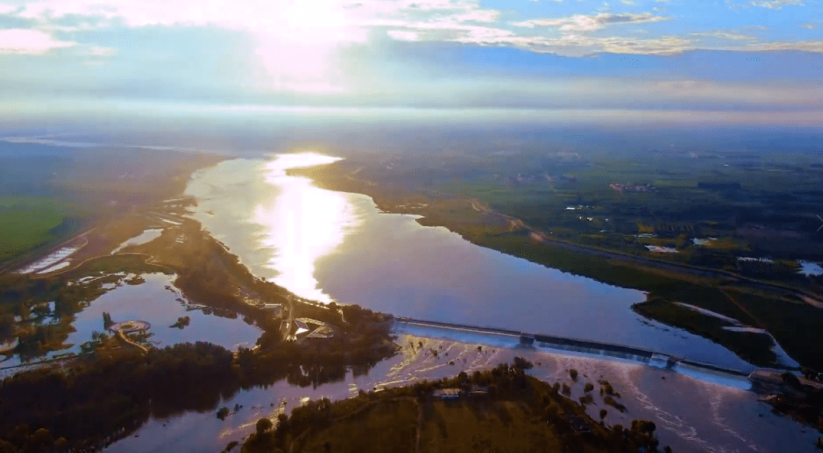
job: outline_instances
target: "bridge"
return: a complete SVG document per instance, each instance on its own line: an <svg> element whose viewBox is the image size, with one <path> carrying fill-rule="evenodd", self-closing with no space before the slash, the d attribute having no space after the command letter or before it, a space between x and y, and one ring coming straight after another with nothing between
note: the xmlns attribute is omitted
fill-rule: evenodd
<svg viewBox="0 0 823 453"><path fill-rule="evenodd" d="M732 378L748 378L748 372L700 362L645 349L616 344L534 333L528 333L514 330L432 321L403 317L395 317L395 323L405 325L437 328L451 331L481 334L491 334L510 337L512 341L524 346L535 347L580 353L588 355L611 357L624 360L641 363L659 368L672 369L682 366L716 374L725 375Z"/></svg>

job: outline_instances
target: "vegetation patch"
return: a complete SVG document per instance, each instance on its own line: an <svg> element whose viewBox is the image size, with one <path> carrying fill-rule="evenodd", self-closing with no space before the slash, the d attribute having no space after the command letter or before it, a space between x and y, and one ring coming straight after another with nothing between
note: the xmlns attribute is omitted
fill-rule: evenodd
<svg viewBox="0 0 823 453"><path fill-rule="evenodd" d="M628 429L618 425L608 428L589 417L581 406L558 394L555 387L526 375L522 367L504 364L490 370L433 382L422 382L409 387L387 389L380 392L362 392L355 398L333 403L325 399L312 402L295 409L290 417L281 414L274 425L269 419L261 419L256 430L243 445L242 451L248 453L281 451L304 452L343 452L388 451L397 452L442 451L462 452L495 451L655 452L658 446L653 422L635 420ZM459 389L461 395L455 399L444 400L436 396L444 389L450 389L449 395ZM479 388L488 389L481 393L473 392Z"/></svg>

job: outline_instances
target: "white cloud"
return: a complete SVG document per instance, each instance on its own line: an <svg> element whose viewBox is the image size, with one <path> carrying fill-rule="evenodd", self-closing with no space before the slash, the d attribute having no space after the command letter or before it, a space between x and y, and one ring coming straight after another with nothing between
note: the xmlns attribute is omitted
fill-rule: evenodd
<svg viewBox="0 0 823 453"><path fill-rule="evenodd" d="M0 15L3 15L11 13L17 10L16 6L4 4L0 4Z"/></svg>
<svg viewBox="0 0 823 453"><path fill-rule="evenodd" d="M698 31L666 35L641 33L647 31L638 27L609 36L588 36L588 32L598 32L615 25L638 25L665 22L676 18L648 12L636 13L602 11L611 7L607 2L595 8L601 12L556 18L534 19L510 23L502 20L500 11L482 6L480 0L147 0L136 1L106 0L36 0L24 4L20 16L34 20L41 40L51 32L73 32L108 26L209 26L249 32L256 40L256 53L267 70L270 80L262 82L277 89L316 91L337 91L345 89L345 79L339 72L336 56L347 46L366 43L372 31L399 41L440 41L492 46L511 46L534 51L574 56L606 52L641 54L673 54L695 49L762 50L804 50L819 52L820 44L816 41L792 42L761 42L755 37L733 31ZM746 0L764 8L779 9L783 6L802 4L803 0ZM53 40L45 48L72 45ZM58 20L72 15L71 26ZM653 0L660 5L670 0Z"/></svg>
<svg viewBox="0 0 823 453"><path fill-rule="evenodd" d="M99 57L108 57L113 56L117 53L116 49L112 48L97 46L92 46L87 49L88 55Z"/></svg>
<svg viewBox="0 0 823 453"><path fill-rule="evenodd" d="M31 54L35 55L44 54L54 49L74 46L77 43L57 40L50 35L42 31L29 29L5 29L0 31L0 54Z"/></svg>
<svg viewBox="0 0 823 453"><path fill-rule="evenodd" d="M791 42L781 41L753 43L740 50L759 51L802 51L818 53L823 53L823 40L818 40L816 41L793 41Z"/></svg>
<svg viewBox="0 0 823 453"><path fill-rule="evenodd" d="M805 5L805 0L773 0L765 1L752 0L751 5L757 6L775 10L781 10L785 6L791 5L796 6L801 6Z"/></svg>
<svg viewBox="0 0 823 453"><path fill-rule="evenodd" d="M419 37L418 33L413 31L395 30L387 30L387 35L394 39L401 41L418 41Z"/></svg>
<svg viewBox="0 0 823 453"><path fill-rule="evenodd" d="M691 34L694 36L716 38L725 40L738 41L750 41L758 39L753 36L736 33L727 32L721 31L713 31L711 32L695 32Z"/></svg>
<svg viewBox="0 0 823 453"><path fill-rule="evenodd" d="M656 16L650 13L641 13L637 14L633 13L601 13L594 15L576 15L562 18L552 19L539 19L524 21L513 24L514 26L531 28L538 27L551 27L556 28L562 31L592 31L599 30L609 25L624 24L635 24L659 22L672 19L668 17Z"/></svg>

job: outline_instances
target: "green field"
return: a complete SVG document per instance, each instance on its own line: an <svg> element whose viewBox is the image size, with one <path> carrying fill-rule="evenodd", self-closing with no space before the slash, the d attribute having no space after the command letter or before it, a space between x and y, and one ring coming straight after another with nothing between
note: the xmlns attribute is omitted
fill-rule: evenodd
<svg viewBox="0 0 823 453"><path fill-rule="evenodd" d="M56 229L61 226L69 210L67 203L54 198L46 197L0 196L0 262L17 257L31 249L59 238Z"/></svg>

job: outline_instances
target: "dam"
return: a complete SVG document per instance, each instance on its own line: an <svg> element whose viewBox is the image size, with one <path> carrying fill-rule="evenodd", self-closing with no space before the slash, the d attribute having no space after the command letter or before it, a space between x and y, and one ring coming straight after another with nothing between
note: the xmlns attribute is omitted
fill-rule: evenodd
<svg viewBox="0 0 823 453"><path fill-rule="evenodd" d="M643 365L668 370L697 379L746 390L752 389L748 376L755 368L745 370L733 369L664 354L650 350L609 343L593 341L489 327L481 327L416 319L405 317L396 317L393 328L394 332L467 342L471 342L504 348L534 348L556 354L575 356Z"/></svg>

